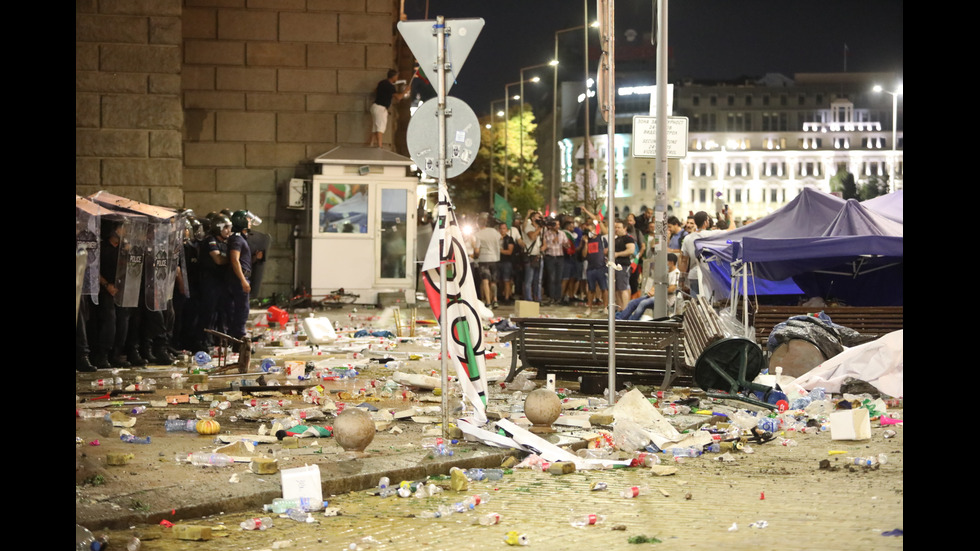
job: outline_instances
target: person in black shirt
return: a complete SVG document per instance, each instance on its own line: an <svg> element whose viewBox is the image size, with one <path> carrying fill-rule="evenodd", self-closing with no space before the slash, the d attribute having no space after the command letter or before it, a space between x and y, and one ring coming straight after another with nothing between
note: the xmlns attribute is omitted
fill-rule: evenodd
<svg viewBox="0 0 980 551"><path fill-rule="evenodd" d="M394 85L398 74L396 70L390 69L387 74L386 79L381 80L377 85L375 95L375 99L370 109L373 123L372 130L368 146L373 146L382 147L383 135L387 127L388 112L393 100L401 100L406 94L397 92Z"/></svg>

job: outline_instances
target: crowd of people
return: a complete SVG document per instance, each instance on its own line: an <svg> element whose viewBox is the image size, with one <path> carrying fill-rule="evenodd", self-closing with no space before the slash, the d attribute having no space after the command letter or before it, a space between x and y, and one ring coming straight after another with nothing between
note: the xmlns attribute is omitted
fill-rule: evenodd
<svg viewBox="0 0 980 551"><path fill-rule="evenodd" d="M578 216L567 214L548 216L537 210L529 210L523 217L516 213L511 225L484 212L477 216L477 228L465 234L467 250L478 281L477 288L480 300L489 308L512 304L517 298L542 304L583 305L585 316L606 311L610 304L614 305L617 319L639 319L655 304L654 258L659 248L653 209L646 208L638 215L631 214L612 220L614 238L610 247L607 220L583 208ZM734 226L727 212L719 213L717 223L705 212L692 213L683 221L674 216L667 218L667 315L679 313L678 290L688 297L699 294L699 263L695 256L693 242ZM615 265L611 290L607 269L608 253L611 246ZM422 223L431 225L431 218Z"/></svg>
<svg viewBox="0 0 980 551"><path fill-rule="evenodd" d="M188 210L178 217L180 245L169 258L174 271L171 295L165 298L165 309L150 309L144 296L147 279L154 265L147 261L139 281L124 282L139 287L139 302L134 306L123 306L117 298L125 277L126 263L119 260L122 252L127 258L135 247L136 236L127 235L128 227L124 217L103 216L100 222L98 296L82 296L76 327L76 370L83 371L139 366L172 364L178 351L210 351L216 340L208 329L239 339L245 338L254 266L264 261L264 245L250 246L250 230L262 220L247 210L230 211L226 210L198 218ZM149 258L156 257L150 247L141 252Z"/></svg>

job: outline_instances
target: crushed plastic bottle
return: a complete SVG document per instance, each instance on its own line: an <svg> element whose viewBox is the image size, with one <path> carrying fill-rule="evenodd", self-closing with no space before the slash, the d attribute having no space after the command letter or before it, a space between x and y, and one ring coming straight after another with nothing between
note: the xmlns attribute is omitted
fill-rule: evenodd
<svg viewBox="0 0 980 551"><path fill-rule="evenodd" d="M621 491L620 496L624 498L630 499L638 497L641 493L645 493L646 489L645 487L637 486L632 486L625 488Z"/></svg>
<svg viewBox="0 0 980 551"><path fill-rule="evenodd" d="M272 519L268 517L262 517L260 518L250 518L240 523L240 527L244 530L265 530L273 525Z"/></svg>
<svg viewBox="0 0 980 551"><path fill-rule="evenodd" d="M328 506L328 502L302 497L300 498L277 498L273 499L272 503L263 505L264 512L271 512L277 514L287 513L289 509L299 510L305 512L313 512L322 510Z"/></svg>
<svg viewBox="0 0 980 551"><path fill-rule="evenodd" d="M574 527L583 527L602 523L605 519L605 515L592 514L587 515L570 516L569 523Z"/></svg>
<svg viewBox="0 0 980 551"><path fill-rule="evenodd" d="M524 534L520 534L516 531L511 531L506 534L504 542L507 544L513 546L517 545L522 546L528 546L530 542L528 536Z"/></svg>
<svg viewBox="0 0 980 551"><path fill-rule="evenodd" d="M195 452L187 455L187 461L193 465L198 466L207 466L222 467L231 465L235 462L231 457L225 454L217 453Z"/></svg>
<svg viewBox="0 0 980 551"><path fill-rule="evenodd" d="M151 444L151 437L147 436L143 438L138 437L131 434L125 433L120 435L120 439L124 442L138 444Z"/></svg>
<svg viewBox="0 0 980 551"><path fill-rule="evenodd" d="M285 514L291 519L298 522L309 523L315 523L316 521L311 513L297 508L291 508L286 510Z"/></svg>
<svg viewBox="0 0 980 551"><path fill-rule="evenodd" d="M189 432L196 432L196 426L197 420L193 419L181 420L183 419L167 419L165 422L165 427L167 432L176 432L180 431Z"/></svg>
<svg viewBox="0 0 980 551"><path fill-rule="evenodd" d="M498 513L489 513L479 517L479 524L483 526L488 526L492 525L499 524L501 517Z"/></svg>

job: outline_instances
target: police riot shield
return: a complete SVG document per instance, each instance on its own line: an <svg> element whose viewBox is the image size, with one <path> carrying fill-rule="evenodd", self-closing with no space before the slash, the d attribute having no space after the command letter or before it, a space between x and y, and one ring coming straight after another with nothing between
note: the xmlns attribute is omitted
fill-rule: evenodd
<svg viewBox="0 0 980 551"><path fill-rule="evenodd" d="M115 282L117 293L114 298L115 304L121 307L134 308L139 306L140 289L143 277L144 265L146 255L148 234L148 219L144 216L126 213L121 216L123 224L120 232L121 236Z"/></svg>
<svg viewBox="0 0 980 551"><path fill-rule="evenodd" d="M81 247L76 247L76 275L75 273L76 284L75 302L76 306L76 322L77 324L81 297L82 286L85 274L88 254L87 250Z"/></svg>
<svg viewBox="0 0 980 551"><path fill-rule="evenodd" d="M100 218L104 209L98 205L84 198L76 196L76 252L85 251L85 264L80 286L77 292L80 296L91 296L94 302L98 302L99 287L100 259L99 249L100 239Z"/></svg>
<svg viewBox="0 0 980 551"><path fill-rule="evenodd" d="M163 311L167 309L167 302L172 298L177 266L174 243L175 240L179 242L180 238L175 226L175 218L151 220L150 225L145 279L145 296L147 308L152 311Z"/></svg>

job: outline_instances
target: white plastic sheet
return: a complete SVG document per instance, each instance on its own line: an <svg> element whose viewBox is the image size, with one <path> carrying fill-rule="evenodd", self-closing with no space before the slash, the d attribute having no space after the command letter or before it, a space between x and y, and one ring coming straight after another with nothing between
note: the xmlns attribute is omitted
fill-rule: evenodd
<svg viewBox="0 0 980 551"><path fill-rule="evenodd" d="M808 390L822 386L828 392L840 392L841 385L849 378L853 378L868 382L884 394L895 397L903 397L903 329L885 335L874 341L850 348L817 366L807 373L796 379L795 383Z"/></svg>

